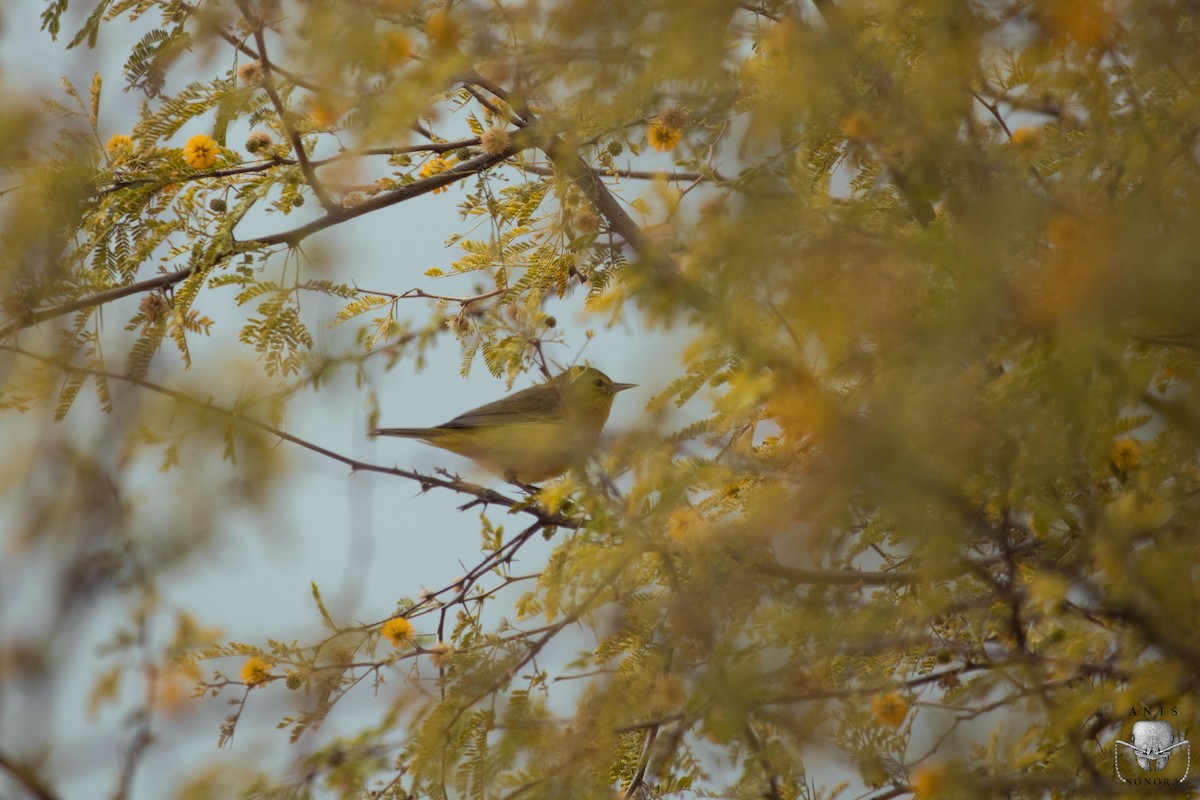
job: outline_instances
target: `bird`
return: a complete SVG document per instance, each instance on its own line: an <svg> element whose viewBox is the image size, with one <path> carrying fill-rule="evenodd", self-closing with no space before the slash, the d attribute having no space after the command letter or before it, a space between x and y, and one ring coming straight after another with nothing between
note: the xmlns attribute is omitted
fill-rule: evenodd
<svg viewBox="0 0 1200 800"><path fill-rule="evenodd" d="M510 482L528 486L559 476L594 452L616 394L636 386L629 383L617 383L599 370L589 366L574 366L544 382L466 412L441 425L425 428L376 428L369 435L413 438L468 458Z"/></svg>

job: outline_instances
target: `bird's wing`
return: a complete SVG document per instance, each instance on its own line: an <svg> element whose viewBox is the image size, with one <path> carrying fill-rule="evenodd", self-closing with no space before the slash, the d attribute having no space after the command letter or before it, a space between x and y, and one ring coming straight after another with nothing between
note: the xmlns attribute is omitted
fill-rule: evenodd
<svg viewBox="0 0 1200 800"><path fill-rule="evenodd" d="M560 421L565 417L559 392L553 384L541 384L518 392L496 401L465 412L439 427L444 428L467 428L483 425L509 425Z"/></svg>

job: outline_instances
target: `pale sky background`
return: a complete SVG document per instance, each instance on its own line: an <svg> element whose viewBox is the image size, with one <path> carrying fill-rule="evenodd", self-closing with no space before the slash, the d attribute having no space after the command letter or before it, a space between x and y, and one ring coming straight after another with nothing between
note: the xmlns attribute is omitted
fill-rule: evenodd
<svg viewBox="0 0 1200 800"><path fill-rule="evenodd" d="M331 611L341 620L374 621L390 615L398 598L445 585L479 561L479 510L457 511L469 498L438 489L422 494L407 480L371 474L352 475L337 463L285 443L278 445L292 469L267 531L259 519L243 519L224 530L221 542L184 575L162 583L164 611L190 610L204 623L222 628L226 640L261 644L266 636L312 642L319 634L309 582L317 582ZM40 731L58 736L48 771L65 798L108 795L131 734L123 718L129 706L110 707L92 721L84 713L90 682L104 663L95 650L127 616L127 610L112 602L91 616L58 696L0 708L0 736L6 749L23 756ZM431 281L422 272L435 265L446 270L459 251L444 244L449 234L466 230L455 209L463 193L453 188L443 195L428 195L336 227L304 243L309 253L336 253L330 277L396 293L416 287L445 294L469 294L474 279ZM278 687L253 693L231 751L216 750L217 726L236 690L204 702L184 729L160 727L137 778L133 798L154 798L200 763L220 764L254 756L262 767L285 766L338 730L351 731L375 718L371 690L364 685L335 711L325 728L293 749L274 725L300 698ZM103 27L97 51L63 49L91 4L75 3L56 44L39 29L39 0L6 1L0 43L0 76L32 96L63 97L57 81L66 74L85 97L93 70L104 74L101 137L129 130L140 96L123 92L121 70L130 42L115 35L123 25ZM605 331L602 318L582 316L582 291L550 306L571 345L546 351L565 364L576 358L587 327L597 330L583 357L616 379L641 385L617 398L607 431L618 433L640 418L645 403L679 371L678 345L669 337L620 327ZM441 465L503 490L503 484L453 456L408 440L367 439L367 396L346 370L333 388L303 395L290 405L286 427L291 433L356 459L426 471ZM477 360L468 381L459 376L460 351L453 337L445 335L418 375L409 359L384 375L380 358L373 365L383 425L429 425L505 394L505 387ZM201 302L200 309L223 325L210 346L191 340L198 372L205 372L206 351L237 334L220 299L224 289ZM37 620L34 595L0 591L0 626ZM84 430L103 422L86 387L66 423ZM354 324L331 330L313 330L319 345L337 353L350 348ZM36 433L28 418L9 411L0 420L7 441ZM305 217L246 219L241 234L294 227ZM552 545L537 539L522 550L519 571L536 571ZM177 351L165 344L148 377L176 374ZM514 532L529 523L492 507L490 519ZM194 123L180 132L179 146L192 134L212 132ZM109 311L107 325L119 333L126 317ZM157 462L146 467L148 493L155 491ZM142 687L126 682L122 697L136 701ZM245 126L229 133L229 146L239 150ZM228 659L220 667L235 676L243 659ZM124 349L114 349L110 369L121 370ZM39 422L53 411L51 403L30 413ZM165 640L171 632L165 620L154 632ZM413 317L422 322L428 312L414 304ZM152 18L135 26L141 32L158 20ZM48 701L55 727L45 722ZM166 91L177 91L181 83L175 78ZM18 585L34 584L27 572Z"/></svg>

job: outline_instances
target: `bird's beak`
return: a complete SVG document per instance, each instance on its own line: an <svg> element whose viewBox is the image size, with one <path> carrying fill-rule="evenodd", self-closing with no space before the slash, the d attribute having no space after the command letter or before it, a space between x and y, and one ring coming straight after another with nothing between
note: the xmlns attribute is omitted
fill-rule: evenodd
<svg viewBox="0 0 1200 800"><path fill-rule="evenodd" d="M625 383L617 383L612 385L612 393L615 394L622 391L629 389L634 388L638 386L637 384Z"/></svg>

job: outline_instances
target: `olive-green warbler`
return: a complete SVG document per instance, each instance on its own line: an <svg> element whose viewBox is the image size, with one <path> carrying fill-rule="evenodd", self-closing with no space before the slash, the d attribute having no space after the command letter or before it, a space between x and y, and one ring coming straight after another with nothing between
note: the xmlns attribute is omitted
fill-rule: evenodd
<svg viewBox="0 0 1200 800"><path fill-rule="evenodd" d="M559 475L589 455L595 448L608 417L616 393L631 388L636 384L616 383L598 369L576 365L545 382L471 410L439 426L428 428L382 428L371 431L371 435L394 436L414 438L471 459L508 480L526 484L533 484Z"/></svg>

